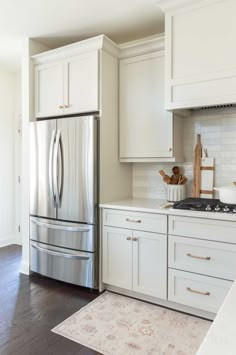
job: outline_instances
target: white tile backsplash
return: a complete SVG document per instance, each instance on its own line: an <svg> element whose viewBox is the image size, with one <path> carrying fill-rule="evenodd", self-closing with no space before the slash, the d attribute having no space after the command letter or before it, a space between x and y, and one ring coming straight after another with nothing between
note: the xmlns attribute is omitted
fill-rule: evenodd
<svg viewBox="0 0 236 355"><path fill-rule="evenodd" d="M185 162L180 164L176 164L180 166L189 180L187 184L187 196L191 196L193 175L193 168L194 148L196 140L196 135L200 132L203 147L207 148L209 157L215 157L215 172L214 185L217 187L225 185L229 185L236 180L236 108L207 110L195 111L192 116L184 119L184 144ZM158 198L163 199L166 195L166 185L159 174L159 170L163 169L167 174L171 175L171 169L175 164L163 164L135 163L133 166L133 196L142 198Z"/></svg>

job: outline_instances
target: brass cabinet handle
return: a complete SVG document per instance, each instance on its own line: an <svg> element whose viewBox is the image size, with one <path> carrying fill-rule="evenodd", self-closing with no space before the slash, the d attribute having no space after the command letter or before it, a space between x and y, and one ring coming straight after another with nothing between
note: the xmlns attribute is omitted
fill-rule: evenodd
<svg viewBox="0 0 236 355"><path fill-rule="evenodd" d="M141 223L141 220L134 220L127 218L126 217L126 221L129 222L137 223Z"/></svg>
<svg viewBox="0 0 236 355"><path fill-rule="evenodd" d="M138 238L135 237L131 239L134 241L138 241Z"/></svg>
<svg viewBox="0 0 236 355"><path fill-rule="evenodd" d="M209 256L205 257L192 255L191 253L190 253L185 254L189 257L203 260L209 260L212 258Z"/></svg>
<svg viewBox="0 0 236 355"><path fill-rule="evenodd" d="M68 108L68 105L63 105L63 108Z"/></svg>
<svg viewBox="0 0 236 355"><path fill-rule="evenodd" d="M169 149L169 152L173 151L172 150L171 146Z"/></svg>
<svg viewBox="0 0 236 355"><path fill-rule="evenodd" d="M59 105L58 107L59 109L63 109L64 107L64 105Z"/></svg>
<svg viewBox="0 0 236 355"><path fill-rule="evenodd" d="M185 289L190 292L202 295L207 296L211 295L210 294L210 292L203 292L191 289L192 288L188 287Z"/></svg>
<svg viewBox="0 0 236 355"><path fill-rule="evenodd" d="M132 238L130 237L125 238L129 241L130 240L132 240Z"/></svg>

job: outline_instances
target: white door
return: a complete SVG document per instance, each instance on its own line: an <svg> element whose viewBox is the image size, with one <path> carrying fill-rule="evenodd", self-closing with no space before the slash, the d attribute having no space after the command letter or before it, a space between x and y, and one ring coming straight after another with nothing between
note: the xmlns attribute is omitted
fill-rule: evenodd
<svg viewBox="0 0 236 355"><path fill-rule="evenodd" d="M64 96L65 114L69 114L81 112L95 111L99 110L98 89L98 74L99 70L98 65L98 51L92 51L72 58L66 61L64 65Z"/></svg>
<svg viewBox="0 0 236 355"><path fill-rule="evenodd" d="M120 158L150 158L173 157L173 114L164 110L164 50L152 53L138 56L120 61Z"/></svg>
<svg viewBox="0 0 236 355"><path fill-rule="evenodd" d="M167 236L162 234L157 234L153 233L133 231L133 290L141 293L160 298L165 299L167 298Z"/></svg>
<svg viewBox="0 0 236 355"><path fill-rule="evenodd" d="M103 262L102 266L103 270L103 282L111 285L131 290L132 288L132 231L130 230L111 227L103 227Z"/></svg>
<svg viewBox="0 0 236 355"><path fill-rule="evenodd" d="M63 63L59 62L49 64L39 65L35 67L35 117L44 117L57 116L63 114L64 105L63 102Z"/></svg>

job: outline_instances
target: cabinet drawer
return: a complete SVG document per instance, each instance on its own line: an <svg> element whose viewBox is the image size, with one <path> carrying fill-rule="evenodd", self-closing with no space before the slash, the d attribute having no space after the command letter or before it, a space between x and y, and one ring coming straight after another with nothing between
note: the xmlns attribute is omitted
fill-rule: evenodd
<svg viewBox="0 0 236 355"><path fill-rule="evenodd" d="M187 271L194 272L211 276L217 277L234 281L236 278L236 245L232 244L201 240L183 237L169 236L168 245L169 249L169 253L168 257L169 267Z"/></svg>
<svg viewBox="0 0 236 355"><path fill-rule="evenodd" d="M168 224L169 231L169 235L174 235L202 239L228 242L229 243L236 243L236 223L229 221L222 221L211 219L194 218L190 217L174 216L169 216L169 226Z"/></svg>
<svg viewBox="0 0 236 355"><path fill-rule="evenodd" d="M119 211L111 209L104 209L103 216L103 224L105 225L136 230L159 233L167 233L167 216L165 215L157 214L141 213L129 211Z"/></svg>
<svg viewBox="0 0 236 355"><path fill-rule="evenodd" d="M168 299L171 301L210 312L217 313L227 294L233 282L210 277L177 270L169 269L168 273L169 277L168 284Z"/></svg>

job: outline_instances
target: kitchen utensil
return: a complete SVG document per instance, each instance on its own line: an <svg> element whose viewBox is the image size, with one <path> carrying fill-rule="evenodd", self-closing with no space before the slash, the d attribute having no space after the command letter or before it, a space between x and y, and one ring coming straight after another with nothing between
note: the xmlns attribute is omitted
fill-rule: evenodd
<svg viewBox="0 0 236 355"><path fill-rule="evenodd" d="M193 191L192 196L194 197L198 197L200 196L201 180L201 172L200 168L201 164L201 155L202 151L201 144L201 136L199 133L197 136L197 143L195 147L194 160L194 172Z"/></svg>
<svg viewBox="0 0 236 355"><path fill-rule="evenodd" d="M175 203L170 202L166 202L168 203L164 203L163 205L160 205L160 209L163 209L172 207L174 204Z"/></svg>
<svg viewBox="0 0 236 355"><path fill-rule="evenodd" d="M167 183L168 184L172 183L171 182L171 178L167 175L165 173L163 170L160 170L159 172L162 177L163 177L163 181Z"/></svg>
<svg viewBox="0 0 236 355"><path fill-rule="evenodd" d="M201 159L201 168L200 166L201 174L201 182L200 197L203 198L213 198L213 194L214 166L214 158L211 158L205 157Z"/></svg>
<svg viewBox="0 0 236 355"><path fill-rule="evenodd" d="M225 187L215 188L214 189L214 190L219 192L219 198L222 203L229 204L236 204L236 186L223 186Z"/></svg>
<svg viewBox="0 0 236 355"><path fill-rule="evenodd" d="M185 185L179 185L181 184L173 185L169 184L167 187L167 200L170 202L174 202L183 200L185 197Z"/></svg>

